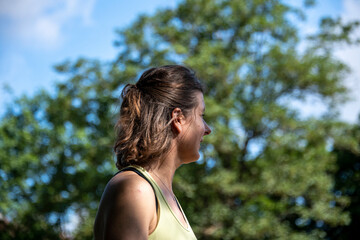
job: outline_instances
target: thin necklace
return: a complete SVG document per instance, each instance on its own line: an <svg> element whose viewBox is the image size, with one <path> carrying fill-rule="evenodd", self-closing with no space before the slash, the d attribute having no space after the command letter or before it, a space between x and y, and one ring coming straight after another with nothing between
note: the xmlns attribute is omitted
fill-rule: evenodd
<svg viewBox="0 0 360 240"><path fill-rule="evenodd" d="M153 171L154 174L161 182L165 187L170 194L171 194L174 201L178 204L175 196L169 189L159 176L154 172Z"/></svg>

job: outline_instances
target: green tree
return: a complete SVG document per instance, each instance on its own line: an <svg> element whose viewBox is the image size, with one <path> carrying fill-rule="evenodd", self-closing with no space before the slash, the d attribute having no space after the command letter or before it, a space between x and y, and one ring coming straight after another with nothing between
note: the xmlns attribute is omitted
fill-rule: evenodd
<svg viewBox="0 0 360 240"><path fill-rule="evenodd" d="M352 216L345 210L351 198L335 193L336 151L331 151L334 142L349 146L355 141L353 137L343 138L344 124L336 121L336 106L346 99L346 90L342 82L348 71L347 67L332 55L334 44L351 44L356 41L350 37L358 22L345 24L339 19L323 18L318 33L310 37L306 49L299 51L300 36L295 22L305 18L305 13L281 1L269 0L187 0L179 3L176 8L159 10L152 16L141 15L131 26L119 31L116 43L119 49L118 57L109 64L92 60L80 59L74 63L68 62L55 66L58 73L69 77L68 81L58 84L54 94L41 92L32 98L22 98L9 107L0 124L0 157L1 171L0 212L11 221L35 228L36 222L48 223L43 229L54 229L59 234L70 213L76 213L81 223L73 234L80 239L91 239L93 221L99 200L105 185L115 171L114 160L111 150L113 139L113 126L118 108L118 96L125 83L134 82L142 71L150 66L179 63L192 67L206 84L206 117L213 130L202 150L203 156L199 163L181 167L175 178L175 190L199 239L325 239L332 236L329 230L349 224ZM317 119L304 119L290 103L304 100L309 96L315 96L329 108ZM0 236L7 233L0 229ZM34 221L25 221L33 216Z"/></svg>
<svg viewBox="0 0 360 240"><path fill-rule="evenodd" d="M1 175L2 180L0 196L1 200L0 211L11 220L16 219L26 226L33 224L34 229L40 221L50 224L48 229L55 229L58 233L63 232L63 224L71 214L76 214L80 219L79 236L84 239L92 239L92 226L94 217L99 200L105 185L114 172L113 160L111 152L113 139L112 135L115 118L115 109L110 109L116 100L111 93L113 83L103 78L100 64L95 61L88 61L80 59L72 65L67 63L57 67L59 71L67 71L71 76L69 81L57 85L54 95L45 92L41 92L33 98L22 98L11 105L1 123L0 134ZM28 221L30 215L35 221Z"/></svg>
<svg viewBox="0 0 360 240"><path fill-rule="evenodd" d="M360 192L360 153L359 148L360 130L359 125L348 127L346 127L342 132L344 139L335 142L333 151L336 156L336 162L335 183L334 192L336 196L347 196L350 200L350 204L344 209L350 213L351 221L350 225L333 227L324 226L330 237L330 239L335 239L344 240L353 238L358 232L358 227L360 223L360 198L359 200Z"/></svg>

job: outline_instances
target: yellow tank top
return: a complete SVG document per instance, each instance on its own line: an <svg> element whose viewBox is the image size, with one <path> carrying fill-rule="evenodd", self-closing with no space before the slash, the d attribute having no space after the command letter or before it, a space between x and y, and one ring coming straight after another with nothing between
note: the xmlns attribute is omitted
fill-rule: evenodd
<svg viewBox="0 0 360 240"><path fill-rule="evenodd" d="M170 239L179 240L195 240L197 239L181 207L179 201L179 207L185 219L187 224L187 228L183 226L167 202L160 188L155 181L147 171L143 168L139 166L128 166L120 171L129 170L133 168L140 172L152 186L154 190L158 205L158 213L157 211L158 218L158 222L156 228L149 236L148 240L166 240Z"/></svg>

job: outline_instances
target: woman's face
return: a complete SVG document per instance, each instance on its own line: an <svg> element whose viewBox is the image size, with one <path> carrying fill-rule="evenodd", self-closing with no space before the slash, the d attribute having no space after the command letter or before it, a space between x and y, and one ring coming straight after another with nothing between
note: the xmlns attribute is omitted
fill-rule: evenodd
<svg viewBox="0 0 360 240"><path fill-rule="evenodd" d="M193 162L198 160L200 156L199 152L200 148L200 144L203 140L203 136L210 134L211 130L207 124L204 119L205 105L203 95L200 91L196 93L197 106L190 112L186 118L185 123L183 128L184 130L180 137L179 142L179 155L182 163L188 163Z"/></svg>

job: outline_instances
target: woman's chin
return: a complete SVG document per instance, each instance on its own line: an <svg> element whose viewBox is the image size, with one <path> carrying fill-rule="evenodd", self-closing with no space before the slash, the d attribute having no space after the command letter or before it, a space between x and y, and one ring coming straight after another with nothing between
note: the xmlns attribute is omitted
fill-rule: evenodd
<svg viewBox="0 0 360 240"><path fill-rule="evenodd" d="M183 164L186 164L195 162L199 160L200 159L200 155L198 152L196 156L195 154L192 158L189 158L184 161L183 160Z"/></svg>

